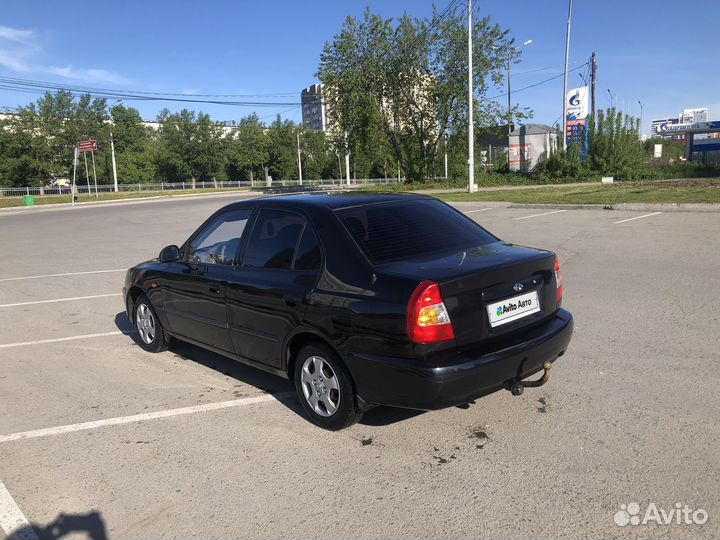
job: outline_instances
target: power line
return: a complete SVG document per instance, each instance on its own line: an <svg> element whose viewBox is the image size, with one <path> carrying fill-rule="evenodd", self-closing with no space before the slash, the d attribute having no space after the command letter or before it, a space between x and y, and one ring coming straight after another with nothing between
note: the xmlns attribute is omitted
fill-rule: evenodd
<svg viewBox="0 0 720 540"><path fill-rule="evenodd" d="M88 94L94 97L121 99L131 101L157 101L237 106L244 107L278 107L289 106L293 108L301 106L303 102L287 101L251 101L242 99L232 100L217 98L264 98L297 96L297 92L242 94L195 94L113 89L99 87L62 84L51 82L8 77L0 77L0 89L31 94L43 94L49 91L66 90L74 96L81 94ZM429 32L454 12L461 0L451 0L447 6L418 34L413 38L417 41L421 39Z"/></svg>
<svg viewBox="0 0 720 540"><path fill-rule="evenodd" d="M266 93L244 94L209 94L182 92L178 93L166 92L154 92L142 90L113 89L100 87L75 85L25 79L4 76L0 76L0 79L17 84L41 85L54 88L80 91L88 93L96 92L101 93L120 93L136 95L159 96L182 97L197 98L201 97L218 98L244 98L277 97L296 96L298 92Z"/></svg>
<svg viewBox="0 0 720 540"><path fill-rule="evenodd" d="M238 106L257 107L300 106L300 102L278 101L254 101L236 100L202 99L189 96L185 97L166 97L158 95L141 93L131 93L120 91L95 89L76 86L69 86L39 81L16 79L5 77L0 77L0 89L32 93L43 93L50 91L66 90L73 95L86 94L96 97L113 98L134 101L161 101L187 103L195 103Z"/></svg>
<svg viewBox="0 0 720 540"><path fill-rule="evenodd" d="M546 83L564 76L564 73L560 73L560 74L527 86L514 90L513 89L513 93L517 93L525 90L539 86ZM569 70L569 72L576 71L584 67L589 64L589 61ZM507 92L506 92L487 98L488 99L496 99L508 96Z"/></svg>
<svg viewBox="0 0 720 540"><path fill-rule="evenodd" d="M97 97L116 98L126 100L149 101L166 101L188 103L210 104L249 107L290 107L289 111L302 105L302 103L295 102L245 101L235 101L172 97L162 97L151 94L146 95L109 91L87 91L92 89L74 86L72 91L63 86L55 83L48 83L41 81L35 81L0 77L0 89L12 91L19 91L24 93L43 94L50 90L66 90L75 96L79 94L89 94ZM564 74L560 74L515 90L514 93L530 89L560 78ZM568 71L570 72L579 70L588 66L589 61ZM486 98L488 99L496 99L507 96L507 92Z"/></svg>

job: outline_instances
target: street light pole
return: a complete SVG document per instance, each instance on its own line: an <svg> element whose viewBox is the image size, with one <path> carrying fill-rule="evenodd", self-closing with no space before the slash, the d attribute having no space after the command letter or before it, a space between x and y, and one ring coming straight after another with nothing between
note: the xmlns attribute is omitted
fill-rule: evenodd
<svg viewBox="0 0 720 540"><path fill-rule="evenodd" d="M644 104L639 100L638 99L638 103L640 106L640 117L639 134L639 138L642 139L642 126L643 114Z"/></svg>
<svg viewBox="0 0 720 540"><path fill-rule="evenodd" d="M111 129L110 133L111 155L112 168L113 174L114 192L119 192L118 188L117 171L115 153L113 132L114 124L112 118L112 111L110 111L110 121ZM120 104L121 100L117 100L114 105Z"/></svg>
<svg viewBox="0 0 720 540"><path fill-rule="evenodd" d="M608 88L607 90L610 96L611 103L611 107L614 108L616 107L616 94L615 94Z"/></svg>
<svg viewBox="0 0 720 540"><path fill-rule="evenodd" d="M445 132L444 137L444 178L447 182L448 178L448 163L447 142L447 132Z"/></svg>
<svg viewBox="0 0 720 540"><path fill-rule="evenodd" d="M563 122L563 131L562 136L563 146L563 150L567 152L567 96L568 74L569 67L570 45L571 28L572 6L572 0L569 0L568 7L568 15L566 37L565 66L564 74L563 97L563 114L562 118Z"/></svg>
<svg viewBox="0 0 720 540"><path fill-rule="evenodd" d="M474 137L473 114L473 86L472 29L472 0L468 0L468 88L468 180L468 192L472 193L476 191L474 176Z"/></svg>
<svg viewBox="0 0 720 540"><path fill-rule="evenodd" d="M508 150L506 154L507 161L508 173L510 170L510 144L512 128L511 121L512 121L511 112L511 60L509 54L507 65L507 82L508 92L507 115L507 123L508 146Z"/></svg>
<svg viewBox="0 0 720 540"><path fill-rule="evenodd" d="M111 129L110 136L111 152L112 170L113 174L114 192L118 192L118 186L117 173L115 153L114 144L114 140L112 131Z"/></svg>
<svg viewBox="0 0 720 540"><path fill-rule="evenodd" d="M301 187L303 183L302 168L301 158L300 139L300 132L298 131L296 132L297 140L297 152L298 168L299 180L299 184Z"/></svg>
<svg viewBox="0 0 720 540"><path fill-rule="evenodd" d="M508 137L508 146L507 159L508 171L510 166L510 138L512 130L512 116L511 109L512 111L511 98L511 55L508 53L507 72L508 100L507 109ZM524 42L521 46L512 50L517 50L521 47L527 46L533 43L533 39L529 39Z"/></svg>

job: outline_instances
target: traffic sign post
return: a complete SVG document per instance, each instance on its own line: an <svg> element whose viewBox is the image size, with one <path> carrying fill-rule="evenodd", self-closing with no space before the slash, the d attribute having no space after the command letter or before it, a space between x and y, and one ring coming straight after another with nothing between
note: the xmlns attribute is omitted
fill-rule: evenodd
<svg viewBox="0 0 720 540"><path fill-rule="evenodd" d="M84 141L78 142L77 147L80 152L92 152L97 151L97 141L93 140Z"/></svg>
<svg viewBox="0 0 720 540"><path fill-rule="evenodd" d="M93 169L96 199L98 197L97 180L94 153L97 149L97 141L93 140L84 141L78 142L76 146L76 156L82 151L85 163L88 194L89 197L91 193L89 179L89 173L86 155L87 151L91 153L91 157Z"/></svg>

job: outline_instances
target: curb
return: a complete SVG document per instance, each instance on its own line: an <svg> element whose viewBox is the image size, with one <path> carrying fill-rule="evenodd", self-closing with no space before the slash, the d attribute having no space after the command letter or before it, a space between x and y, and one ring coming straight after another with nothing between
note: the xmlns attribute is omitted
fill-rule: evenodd
<svg viewBox="0 0 720 540"><path fill-rule="evenodd" d="M262 196L262 192L247 190L241 190L239 191L226 191L206 193L162 195L156 195L144 197L132 197L106 200L77 202L74 206L70 203L59 203L36 205L31 207L23 206L19 206L0 208L0 216L8 215L41 212L55 210L66 210L78 208L94 208L117 205L137 204L157 202L167 202L176 199L198 198L228 196L247 195L247 198L258 196Z"/></svg>

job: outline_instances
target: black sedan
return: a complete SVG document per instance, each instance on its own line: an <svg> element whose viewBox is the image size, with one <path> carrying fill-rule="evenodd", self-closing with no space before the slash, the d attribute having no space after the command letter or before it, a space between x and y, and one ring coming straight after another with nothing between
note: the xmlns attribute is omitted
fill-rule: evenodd
<svg viewBox="0 0 720 540"><path fill-rule="evenodd" d="M431 197L405 194L383 195L342 193L290 195L233 203L216 212L181 246L164 247L158 258L128 269L123 291L128 315L137 329L140 344L146 351L160 352L174 339L187 341L294 381L300 401L311 421L326 429L338 430L355 423L368 408L383 405L429 410L463 404L504 387L519 395L525 386L538 386L547 380L552 362L565 353L574 327L571 314L560 307L563 289L559 261L553 252L505 243L455 209ZM523 380L541 371L544 375L535 381Z"/></svg>

